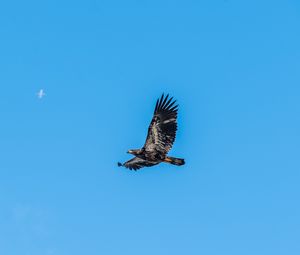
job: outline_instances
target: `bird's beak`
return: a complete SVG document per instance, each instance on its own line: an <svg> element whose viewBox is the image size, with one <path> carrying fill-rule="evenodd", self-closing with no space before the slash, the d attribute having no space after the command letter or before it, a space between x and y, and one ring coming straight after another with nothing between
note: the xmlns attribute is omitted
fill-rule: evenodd
<svg viewBox="0 0 300 255"><path fill-rule="evenodd" d="M126 152L130 154L130 153L133 151L129 150Z"/></svg>

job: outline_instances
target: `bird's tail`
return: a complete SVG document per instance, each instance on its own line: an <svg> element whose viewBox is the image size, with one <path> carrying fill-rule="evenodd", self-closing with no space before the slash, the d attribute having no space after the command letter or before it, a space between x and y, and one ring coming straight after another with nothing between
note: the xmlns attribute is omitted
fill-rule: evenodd
<svg viewBox="0 0 300 255"><path fill-rule="evenodd" d="M185 160L183 159L172 157L166 157L164 161L164 162L179 166L180 166L185 164Z"/></svg>

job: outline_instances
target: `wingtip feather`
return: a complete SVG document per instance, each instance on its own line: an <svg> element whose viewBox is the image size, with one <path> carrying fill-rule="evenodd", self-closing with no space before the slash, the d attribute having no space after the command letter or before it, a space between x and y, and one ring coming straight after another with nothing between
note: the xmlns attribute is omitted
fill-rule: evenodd
<svg viewBox="0 0 300 255"><path fill-rule="evenodd" d="M163 93L159 101L158 107L157 111L158 110L161 108L162 102L164 99L164 93Z"/></svg>
<svg viewBox="0 0 300 255"><path fill-rule="evenodd" d="M163 109L166 105L167 99L168 101L169 94L167 94L163 101L163 103L161 105L161 109Z"/></svg>

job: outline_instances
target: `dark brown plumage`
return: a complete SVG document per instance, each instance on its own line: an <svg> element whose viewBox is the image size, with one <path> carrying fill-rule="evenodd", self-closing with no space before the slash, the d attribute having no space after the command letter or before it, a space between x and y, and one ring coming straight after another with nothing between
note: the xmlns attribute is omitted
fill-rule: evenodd
<svg viewBox="0 0 300 255"><path fill-rule="evenodd" d="M176 165L181 165L185 164L184 159L182 159L166 156L172 147L176 137L177 125L177 121L178 105L176 104L176 100L173 100L173 97L169 98L169 95L165 96L163 94L160 99L157 100L152 120L148 129L148 132L145 144L144 144L143 148L135 150L130 150L127 152L137 156L122 164L118 162L118 166L123 166L132 170L137 170L143 167L147 167L156 165L162 162L164 162Z"/></svg>

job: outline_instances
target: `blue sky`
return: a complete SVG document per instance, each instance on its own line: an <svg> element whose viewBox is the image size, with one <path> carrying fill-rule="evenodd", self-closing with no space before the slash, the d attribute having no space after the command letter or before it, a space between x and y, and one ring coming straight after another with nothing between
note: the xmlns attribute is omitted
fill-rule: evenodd
<svg viewBox="0 0 300 255"><path fill-rule="evenodd" d="M299 155L300 135L300 45L300 1L238 1L234 0L192 1L29 1L1 1L0 8L0 114L1 118L0 137L0 253L9 255L150 254L263 255L300 254L300 208L299 201L300 159ZM117 167L116 163L130 158L126 151L143 145L155 102L162 92L170 93L180 103L178 136L170 155L186 158L186 166L180 167L161 165L136 172ZM47 95L40 101L35 95L42 87Z"/></svg>

